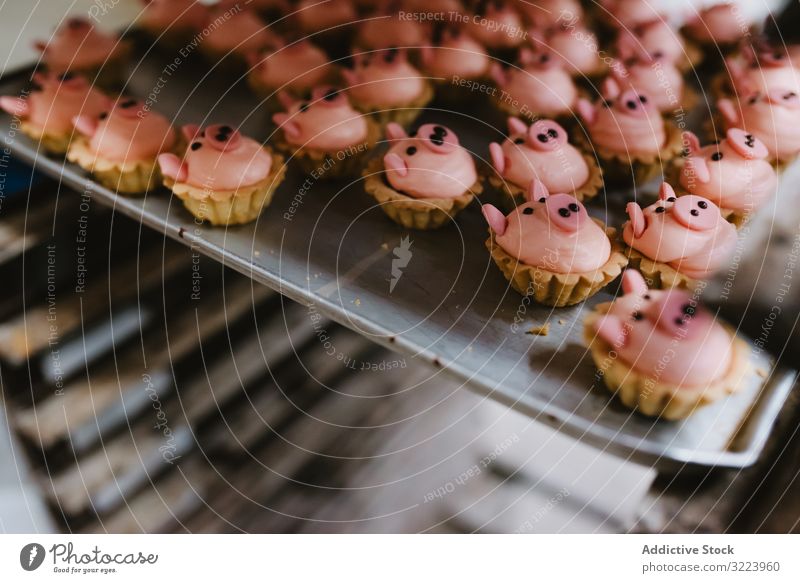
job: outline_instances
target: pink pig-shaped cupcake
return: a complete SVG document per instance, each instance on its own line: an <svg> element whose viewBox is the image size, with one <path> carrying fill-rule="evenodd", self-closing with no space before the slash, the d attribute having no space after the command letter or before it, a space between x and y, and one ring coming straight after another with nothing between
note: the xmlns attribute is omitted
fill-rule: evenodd
<svg viewBox="0 0 800 583"><path fill-rule="evenodd" d="M476 194L482 191L473 158L467 150L461 146L455 133L447 127L436 124L425 124L409 135L399 124L391 123L385 128L390 147L383 160L375 159L369 164L365 172L365 190L381 204L381 208L394 220L407 228L430 229L442 226L470 203Z"/></svg>
<svg viewBox="0 0 800 583"><path fill-rule="evenodd" d="M536 53L524 47L519 54L519 67L506 67L498 62L491 63L490 74L498 89L493 95L494 102L500 110L511 115L529 118L537 116L554 117L570 115L578 97L577 87L562 61L549 52Z"/></svg>
<svg viewBox="0 0 800 583"><path fill-rule="evenodd" d="M255 91L265 98L270 99L280 90L288 92L295 96L306 96L311 89L320 84L331 81L336 74L335 68L323 50L306 40L285 43L281 40L276 40L276 45L245 55L251 70L248 74L248 82Z"/></svg>
<svg viewBox="0 0 800 583"><path fill-rule="evenodd" d="M650 21L639 25L631 29L620 29L617 39L616 46L618 57L624 61L633 57L647 56L658 62L669 63L676 66L682 71L688 69L699 61L702 57L698 48L690 43L685 43L680 34L670 25L668 21L659 19Z"/></svg>
<svg viewBox="0 0 800 583"><path fill-rule="evenodd" d="M612 302L598 305L585 321L584 338L607 387L618 395L625 405L646 415L675 419L685 418L699 406L707 404L736 391L749 369L749 348L732 330L721 324L686 291L674 289L664 291L649 289L642 275L628 268L622 276L623 295Z"/></svg>
<svg viewBox="0 0 800 583"><path fill-rule="evenodd" d="M533 179L525 202L506 216L491 204L483 205L483 214L489 225L491 235L486 244L496 262L514 289L524 295L531 295L540 303L559 307L576 304L588 298L620 274L627 261L613 242L614 229L607 231L602 224L591 219L582 203L573 196L565 193L550 194L542 182Z"/></svg>
<svg viewBox="0 0 800 583"><path fill-rule="evenodd" d="M724 215L731 212L738 218L758 209L775 194L778 182L776 170L768 161L769 153L765 145L755 136L737 128L727 130L725 139L719 143L701 147L699 140L694 134L688 132L684 135L688 143L689 153L680 172L680 185L687 193L702 196L718 205L723 211Z"/></svg>
<svg viewBox="0 0 800 583"><path fill-rule="evenodd" d="M342 68L342 75L345 80L350 98L354 106L363 112L372 114L381 125L394 121L406 125L412 123L433 97L433 90L431 85L425 78L408 60L405 50L393 48L379 51L354 54L351 59L351 67Z"/></svg>
<svg viewBox="0 0 800 583"><path fill-rule="evenodd" d="M273 121L278 125L281 136L276 142L277 147L289 154L290 158L300 163L307 172L318 178L334 178L352 175L361 170L364 160L377 142L379 133L378 124L352 106L344 90L328 86L321 86L313 89L309 100L296 99L284 91L278 96L286 111L274 114Z"/></svg>
<svg viewBox="0 0 800 583"><path fill-rule="evenodd" d="M21 129L27 135L39 141L46 150L53 153L62 154L66 152L73 135L73 118L82 114L95 117L112 106L110 99L99 91L91 87L86 79L74 73L63 73L59 75L38 72L33 75L31 87L26 95L20 97L0 96L0 108L22 120Z"/></svg>
<svg viewBox="0 0 800 583"><path fill-rule="evenodd" d="M729 81L734 94L740 96L747 96L755 93L768 94L775 90L781 90L785 88L800 92L800 72L788 57L785 50L777 50L767 47L757 49L748 44L737 57L731 57L726 60L726 66L727 72L721 75L729 75Z"/></svg>
<svg viewBox="0 0 800 583"><path fill-rule="evenodd" d="M789 162L800 153L800 132L796 131L800 124L800 94L795 88L774 88L767 94L756 94L737 100L724 98L717 102L717 107L722 115L725 129L740 128L757 137L766 146L772 161Z"/></svg>
<svg viewBox="0 0 800 583"><path fill-rule="evenodd" d="M508 121L509 137L501 143L491 143L489 147L491 160L497 175L490 175L491 185L504 190L514 201L523 200L534 178L540 180L550 192L572 193L580 200L594 197L602 185L602 174L594 159L584 154L568 142L568 133L557 122L550 120L538 120L529 127L521 119L512 117Z"/></svg>
<svg viewBox="0 0 800 583"><path fill-rule="evenodd" d="M283 178L284 166L282 158L260 143L243 135L230 125L213 125L203 129L195 125L188 125L181 128L188 147L182 159L173 153L160 154L158 161L166 184L196 218L218 225L239 224L249 222L257 218L262 209L270 203L273 193Z"/></svg>
<svg viewBox="0 0 800 583"><path fill-rule="evenodd" d="M120 193L130 194L143 193L155 188L161 180L156 159L160 153L172 151L176 144L176 135L168 119L156 112L148 109L143 102L130 98L121 97L110 111L103 112L97 116L82 114L73 119L75 129L80 135L73 140L68 151L67 158L93 174L96 179L108 188Z"/></svg>
<svg viewBox="0 0 800 583"><path fill-rule="evenodd" d="M436 89L445 89L459 79L475 80L483 78L487 74L490 64L490 59L484 47L458 26L437 23L433 30L430 46L420 47L420 51L423 69L429 75L442 78L441 86Z"/></svg>
<svg viewBox="0 0 800 583"><path fill-rule="evenodd" d="M561 22L545 28L535 28L528 31L528 35L534 47L552 52L562 60L566 69L570 71L575 77L592 76L597 76L605 72L606 66L597 50L598 42L596 35L586 27L572 22Z"/></svg>
<svg viewBox="0 0 800 583"><path fill-rule="evenodd" d="M485 46L492 50L512 49L520 45L525 38L523 22L520 15L511 4L505 0L477 0L473 10L474 14L469 18L465 25L470 34Z"/></svg>
<svg viewBox="0 0 800 583"><path fill-rule="evenodd" d="M677 198L673 188L666 182L661 185L658 202L643 209L635 202L628 203L626 210L629 217L623 228L623 239L632 248L631 260L658 287L679 287L690 288L696 285L696 280L706 279L727 264L736 247L737 238L735 226L721 216L719 207L706 198L695 195L687 195Z"/></svg>
<svg viewBox="0 0 800 583"><path fill-rule="evenodd" d="M657 59L644 53L640 53L623 61L616 61L610 67L611 73L619 85L623 90L630 89L641 95L645 95L652 100L653 105L662 113L673 111L684 105L688 95L681 72L674 63L663 59Z"/></svg>
<svg viewBox="0 0 800 583"><path fill-rule="evenodd" d="M715 51L726 51L736 46L742 38L750 37L750 22L746 20L741 7L733 2L721 2L695 12L688 18L683 28L686 34L693 40L706 46Z"/></svg>

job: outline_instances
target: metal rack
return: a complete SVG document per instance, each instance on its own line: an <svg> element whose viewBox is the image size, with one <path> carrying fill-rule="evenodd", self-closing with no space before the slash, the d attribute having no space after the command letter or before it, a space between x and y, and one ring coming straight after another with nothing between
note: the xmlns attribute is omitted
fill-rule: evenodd
<svg viewBox="0 0 800 583"><path fill-rule="evenodd" d="M743 467L756 461L776 417L793 384L793 373L775 369L765 356L754 357L754 366L761 371L739 394L707 408L682 422L654 421L622 409L594 379L594 368L580 340L583 316L597 303L610 300L613 288L574 308L553 310L523 302L494 267L484 247L486 229L477 208L467 209L454 223L436 232L407 232L390 222L365 194L359 181L321 182L303 188L306 177L292 167L273 202L255 224L225 230L197 224L164 189L142 199L121 197L92 181L80 168L43 154L32 141L11 129L11 118L0 116L0 136L15 156L70 187L224 264L378 343L418 360L428 362L468 387L566 433L621 456L668 469L690 464ZM244 80L223 74L224 65L209 68L193 56L160 88L155 108L181 123L240 123L245 133L267 140L273 130L264 107L248 90ZM422 116L454 127L467 147L480 155L490 140L500 138L498 121L433 107ZM157 51L148 51L133 70L126 93L146 97L164 65ZM389 291L393 249L408 235L414 254L397 285ZM0 93L11 94L21 89L20 78L0 84ZM527 335L527 329L550 321L549 336ZM614 223L612 211L596 203L589 211ZM607 199L613 201L621 193L609 193Z"/></svg>

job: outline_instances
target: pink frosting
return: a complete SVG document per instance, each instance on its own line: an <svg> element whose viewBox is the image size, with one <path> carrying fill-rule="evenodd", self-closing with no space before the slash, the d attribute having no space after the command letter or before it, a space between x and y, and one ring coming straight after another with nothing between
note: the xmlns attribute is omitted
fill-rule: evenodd
<svg viewBox="0 0 800 583"><path fill-rule="evenodd" d="M367 49L376 49L394 47L403 47L407 48L423 46L426 41L425 28L417 21L410 19L400 19L397 13L385 14L374 14L360 24L357 41L360 46Z"/></svg>
<svg viewBox="0 0 800 583"><path fill-rule="evenodd" d="M515 68L504 69L498 62L492 63L491 74L496 84L503 90L500 99L512 105L526 116L536 114L548 117L569 114L578 97L577 87L568 71L563 68L563 63L548 53L534 54L524 49L520 54L521 69Z"/></svg>
<svg viewBox="0 0 800 583"><path fill-rule="evenodd" d="M737 240L735 227L721 216L719 207L706 198L694 195L688 195L676 198L673 190L667 183L663 183L657 203L643 209L633 202L629 203L626 209L630 218L624 225L623 238L627 244L652 260L667 264L690 278L705 279L726 265L735 249Z"/></svg>
<svg viewBox="0 0 800 583"><path fill-rule="evenodd" d="M702 41L728 44L737 42L748 32L749 23L745 21L741 10L732 3L726 2L713 5L692 16L686 24L686 28L693 37Z"/></svg>
<svg viewBox="0 0 800 583"><path fill-rule="evenodd" d="M519 187L527 189L534 179L540 180L550 192L571 192L585 184L590 177L590 170L581 152L569 143L567 132L556 122L549 120L538 120L529 127L521 119L509 118L509 136L502 144L492 143L489 148L494 168L505 179Z"/></svg>
<svg viewBox="0 0 800 583"><path fill-rule="evenodd" d="M299 41L276 49L268 49L259 53L252 53L248 55L248 60L253 68L251 74L259 78L264 85L277 89L282 88L300 92L308 90L329 78L333 70L333 66L324 51L307 41Z"/></svg>
<svg viewBox="0 0 800 583"><path fill-rule="evenodd" d="M240 187L253 185L263 180L269 175L272 165L272 157L259 142L244 136L230 126L215 125L202 130L196 126L185 126L182 131L190 144L182 161L173 154L163 154L158 158L163 173L179 182L186 183L192 186L212 190L234 190Z"/></svg>
<svg viewBox="0 0 800 583"><path fill-rule="evenodd" d="M600 64L600 57L597 49L599 45L596 35L584 27L577 26L570 28L563 26L556 26L541 31L535 30L530 32L530 36L535 42L543 46L563 61L567 68L579 74L591 73L597 70Z"/></svg>
<svg viewBox="0 0 800 583"><path fill-rule="evenodd" d="M722 114L725 128L741 128L754 135L767 147L771 157L786 160L800 154L800 134L797 130L800 125L800 96L796 89L773 89L768 95L754 95L738 101L723 99L718 102L718 108Z"/></svg>
<svg viewBox="0 0 800 583"><path fill-rule="evenodd" d="M649 22L663 18L657 8L658 3L651 0L600 0L600 3L608 12L603 11L603 15L607 22L617 28L630 29Z"/></svg>
<svg viewBox="0 0 800 583"><path fill-rule="evenodd" d="M426 72L434 76L447 77L455 76L463 78L472 79L483 76L488 70L490 61L482 45L465 33L461 32L458 28L436 29L432 46L421 47L423 64Z"/></svg>
<svg viewBox="0 0 800 583"><path fill-rule="evenodd" d="M569 194L549 194L542 182L534 181L529 189L528 202L518 207L506 217L492 205L483 205L483 213L493 231L497 242L506 252L528 266L539 267L555 273L584 273L593 271L603 266L609 259L611 252L611 243L604 230L590 218L584 206Z"/></svg>
<svg viewBox="0 0 800 583"><path fill-rule="evenodd" d="M364 143L368 137L368 126L366 117L352 108L345 94L338 90L328 87L321 87L313 90L311 101L296 101L284 93L280 95L287 113L277 113L272 118L283 132L285 140L291 144L324 151L332 151Z"/></svg>
<svg viewBox="0 0 800 583"><path fill-rule="evenodd" d="M415 198L426 199L446 199L459 197L467 192L477 181L477 174L475 164L469 152L459 145L459 140L453 131L443 126L434 124L425 124L409 136L399 124L392 123L387 126L386 130L391 146L384 158L387 180L394 189Z"/></svg>
<svg viewBox="0 0 800 583"><path fill-rule="evenodd" d="M778 180L776 170L767 160L769 152L764 144L753 135L736 128L728 129L726 138L717 145L709 145L701 148L697 137L689 133L690 155L686 161L680 175L680 183L689 193L703 196L723 208L749 212L759 207L776 193Z"/></svg>
<svg viewBox="0 0 800 583"><path fill-rule="evenodd" d="M726 64L735 91L738 95L742 96L757 92L768 93L774 89L783 88L790 88L800 92L800 71L796 68L783 50L763 52L757 55L749 48L736 58L727 59Z"/></svg>
<svg viewBox="0 0 800 583"><path fill-rule="evenodd" d="M505 49L519 46L525 40L524 24L519 14L503 0L494 0L492 1L480 1L475 9L475 14L469 19L467 27L472 36L487 47L493 49Z"/></svg>
<svg viewBox="0 0 800 583"><path fill-rule="evenodd" d="M101 158L117 162L143 161L156 158L159 153L170 150L175 143L175 133L168 119L153 111L147 111L141 102L134 99L120 98L111 111L103 113L97 118L81 115L74 120L77 131L89 138L89 149Z"/></svg>
<svg viewBox="0 0 800 583"><path fill-rule="evenodd" d="M146 0L145 5L137 21L144 27L159 35L163 32L182 31L199 31L205 25L208 8L195 0Z"/></svg>
<svg viewBox="0 0 800 583"><path fill-rule="evenodd" d="M660 112L668 112L677 109L682 102L684 91L684 82L682 74L673 63L668 62L634 57L623 63L618 61L611 69L612 73L620 86L624 89L629 89L649 97Z"/></svg>
<svg viewBox="0 0 800 583"><path fill-rule="evenodd" d="M624 29L620 30L616 45L620 59L626 60L632 57L648 57L664 62L678 64L685 60L686 56L684 45L680 36L665 20L656 20L639 25L632 29Z"/></svg>
<svg viewBox="0 0 800 583"><path fill-rule="evenodd" d="M391 48L384 51L353 55L353 69L343 69L342 74L348 86L348 92L359 105L372 108L404 106L414 101L423 93L425 86L424 79L419 71L408 62L405 51Z"/></svg>
<svg viewBox="0 0 800 583"><path fill-rule="evenodd" d="M97 116L110 107L110 101L105 95L91 87L85 79L72 73L65 73L60 76L50 73L35 73L33 77L33 87L27 97L0 97L0 107L12 114L17 115L35 127L48 134L65 134L71 132L73 127L72 119L78 115Z"/></svg>
<svg viewBox="0 0 800 583"><path fill-rule="evenodd" d="M59 73L70 70L96 67L104 64L108 59L120 46L120 42L114 35L107 35L98 31L88 21L78 18L71 18L58 28L51 39L47 43L37 42L36 47L43 52L42 61L51 72Z"/></svg>
<svg viewBox="0 0 800 583"><path fill-rule="evenodd" d="M638 272L626 270L623 275L623 295L615 300L607 313L594 324L595 331L601 339L611 345L620 359L633 369L655 380L684 388L702 387L724 377L730 369L733 357L732 335L684 290L648 290L643 278Z"/></svg>
<svg viewBox="0 0 800 583"><path fill-rule="evenodd" d="M229 12L218 10L209 14L208 34L200 41L218 53L232 53L243 55L279 44L280 40L267 24L251 11Z"/></svg>
<svg viewBox="0 0 800 583"><path fill-rule="evenodd" d="M629 90L621 93L616 81L608 77L603 85L606 102L594 105L583 99L578 101L577 108L579 114L587 125L589 134L593 143L600 147L611 151L635 155L639 153L654 154L660 151L666 140L666 130L663 118L648 96Z"/></svg>
<svg viewBox="0 0 800 583"><path fill-rule="evenodd" d="M314 33L330 28L350 23L358 19L353 2L336 1L332 2L321 2L317 0L300 0L292 10L296 12L295 17L301 30L306 33Z"/></svg>

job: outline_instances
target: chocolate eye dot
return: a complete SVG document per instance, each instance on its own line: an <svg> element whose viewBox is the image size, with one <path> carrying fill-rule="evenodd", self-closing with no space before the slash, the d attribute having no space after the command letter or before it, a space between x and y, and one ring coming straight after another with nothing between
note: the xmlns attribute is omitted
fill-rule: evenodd
<svg viewBox="0 0 800 583"><path fill-rule="evenodd" d="M674 202L676 201L676 197L672 196L674 197L668 197L667 200L669 202Z"/></svg>
<svg viewBox="0 0 800 583"><path fill-rule="evenodd" d="M99 119L102 120L103 120L107 119L108 115L108 112L103 112L99 115Z"/></svg>
<svg viewBox="0 0 800 583"><path fill-rule="evenodd" d="M635 110L637 107L637 106L636 102L632 100L628 100L626 103L627 108L631 110Z"/></svg>
<svg viewBox="0 0 800 583"><path fill-rule="evenodd" d="M697 206L702 209L707 209L708 207L708 203L705 201L698 201Z"/></svg>
<svg viewBox="0 0 800 583"><path fill-rule="evenodd" d="M538 202L542 203L546 202L546 197L542 197L538 199Z"/></svg>
<svg viewBox="0 0 800 583"><path fill-rule="evenodd" d="M201 148L202 146L203 145L199 142L195 142L190 145L192 151L195 151Z"/></svg>
<svg viewBox="0 0 800 583"><path fill-rule="evenodd" d="M650 294L646 294L643 296L645 300L649 300L651 299L651 295Z"/></svg>
<svg viewBox="0 0 800 583"><path fill-rule="evenodd" d="M528 215L530 215L534 213L534 209L529 207L523 210L523 214Z"/></svg>
<svg viewBox="0 0 800 583"><path fill-rule="evenodd" d="M655 210L656 213L661 213L665 212L666 209L665 208L660 206L661 207L657 207Z"/></svg>
<svg viewBox="0 0 800 583"><path fill-rule="evenodd" d="M306 102L304 102L299 106L299 110L301 113L307 111L309 108L310 104Z"/></svg>
<svg viewBox="0 0 800 583"><path fill-rule="evenodd" d="M691 304L687 303L682 306L682 312L687 315L691 316L695 314L695 309Z"/></svg>
<svg viewBox="0 0 800 583"><path fill-rule="evenodd" d="M635 321L640 321L644 319L644 315L641 312L637 311L635 312L634 312L632 316Z"/></svg>
<svg viewBox="0 0 800 583"><path fill-rule="evenodd" d="M648 98L647 97L643 95L639 95L638 98L641 103L644 104L648 102Z"/></svg>
<svg viewBox="0 0 800 583"><path fill-rule="evenodd" d="M579 208L577 204L575 203L571 203L568 205L568 209L573 212L579 212Z"/></svg>
<svg viewBox="0 0 800 583"><path fill-rule="evenodd" d="M520 145L525 143L525 139L523 138L518 138L514 140L514 144Z"/></svg>
<svg viewBox="0 0 800 583"><path fill-rule="evenodd" d="M684 319L680 317L676 318L675 317L674 323L679 326L684 326L685 324L686 323Z"/></svg>
<svg viewBox="0 0 800 583"><path fill-rule="evenodd" d="M413 146L406 148L406 154L410 156L414 155L417 151L417 148Z"/></svg>
<svg viewBox="0 0 800 583"><path fill-rule="evenodd" d="M120 105L121 108L127 109L132 107L136 105L136 100L132 99L128 99L130 100L123 101Z"/></svg>
<svg viewBox="0 0 800 583"><path fill-rule="evenodd" d="M541 133L537 135L537 140L543 143L547 143L549 139L547 135L543 133Z"/></svg>
<svg viewBox="0 0 800 583"><path fill-rule="evenodd" d="M566 218L570 216L571 214L569 210L569 209L563 207L557 210L560 216Z"/></svg>
<svg viewBox="0 0 800 583"><path fill-rule="evenodd" d="M720 152L716 152L711 155L711 160L714 161L718 161L722 159L723 158L723 154Z"/></svg>
<svg viewBox="0 0 800 583"><path fill-rule="evenodd" d="M690 212L691 215L694 216L699 216L700 213L699 212L697 209L692 209Z"/></svg>
<svg viewBox="0 0 800 583"><path fill-rule="evenodd" d="M323 99L326 101L332 101L337 97L339 92L335 89L331 89L324 94Z"/></svg>

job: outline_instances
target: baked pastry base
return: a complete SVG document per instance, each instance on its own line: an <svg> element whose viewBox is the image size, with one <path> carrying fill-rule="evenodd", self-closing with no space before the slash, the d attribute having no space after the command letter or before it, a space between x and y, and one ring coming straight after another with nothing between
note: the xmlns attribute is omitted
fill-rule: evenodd
<svg viewBox="0 0 800 583"><path fill-rule="evenodd" d="M552 272L544 268L526 265L497 245L494 232L490 230L490 236L485 243L493 259L513 288L524 296L533 296L538 303L555 307L570 306L586 300L619 276L629 262L616 239L616 230L612 228L604 229L611 242L611 254L606 263L597 270L590 272L565 274ZM599 225L604 226L602 222L595 220Z"/></svg>
<svg viewBox="0 0 800 583"><path fill-rule="evenodd" d="M614 348L595 333L593 326L596 321L609 311L612 302L600 304L586 317L584 325L584 341L589 348L595 365L601 373L606 387L618 396L624 405L645 415L659 417L669 420L685 419L698 408L736 392L750 369L750 347L745 341L735 335L735 331L728 326L724 325L733 338L733 355L731 367L722 378L707 386L687 387L680 387L646 376L618 358L610 358Z"/></svg>
<svg viewBox="0 0 800 583"><path fill-rule="evenodd" d="M201 221L206 221L216 226L222 226L244 224L257 219L263 209L270 204L277 188L284 179L286 168L283 157L270 151L272 158L271 172L260 182L233 190L210 190L183 183L176 183L172 178L164 177L164 184L182 201L189 212Z"/></svg>
<svg viewBox="0 0 800 583"><path fill-rule="evenodd" d="M655 261L645 256L640 252L625 244L625 253L628 257L630 267L639 271L645 279L649 287L659 289L663 289L678 288L693 291L700 285L700 281L689 277L679 272L667 264Z"/></svg>
<svg viewBox="0 0 800 583"><path fill-rule="evenodd" d="M383 161L379 158L374 158L367 166L364 172L365 179L364 183L365 191L380 204L380 208L395 222L408 229L429 230L440 228L448 222L458 213L471 203L476 195L480 195L483 189L480 178L464 194L456 198L426 199L417 199L397 191L386 182Z"/></svg>
<svg viewBox="0 0 800 583"><path fill-rule="evenodd" d="M53 154L63 155L68 151L73 135L72 131L62 134L50 134L44 133L42 129L34 126L28 122L23 121L20 125L20 129L22 133L34 140L38 141L42 148L46 151Z"/></svg>
<svg viewBox="0 0 800 583"><path fill-rule="evenodd" d="M419 116L424 108L431 102L434 97L434 93L433 84L429 81L425 81L422 93L414 100L402 106L386 107L380 107L366 106L351 98L353 107L362 112L369 115L378 123L380 127L385 127L388 123L395 122L406 128L410 126Z"/></svg>

